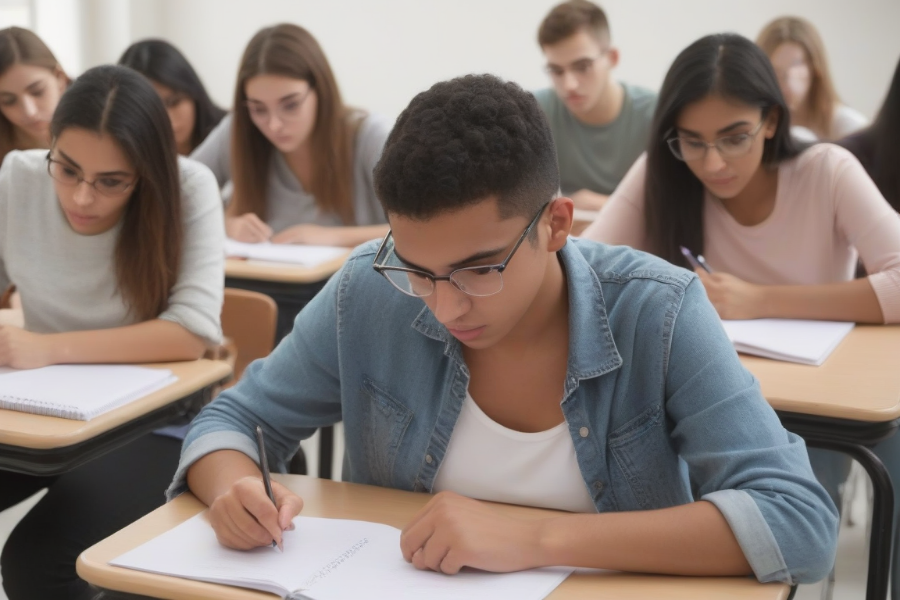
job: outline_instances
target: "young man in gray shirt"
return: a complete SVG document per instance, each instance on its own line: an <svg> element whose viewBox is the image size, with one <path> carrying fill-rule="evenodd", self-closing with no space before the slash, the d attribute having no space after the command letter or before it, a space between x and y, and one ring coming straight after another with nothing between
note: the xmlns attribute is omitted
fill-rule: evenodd
<svg viewBox="0 0 900 600"><path fill-rule="evenodd" d="M538 34L538 41L547 60L546 68L554 87L540 90L534 94L548 119L555 143L561 178L562 193L574 199L577 208L596 210L600 208L636 159L645 149L657 98L653 91L615 81L613 71L619 60L618 50L611 45L609 24L603 10L586 0L569 0L554 7L541 23Z"/></svg>

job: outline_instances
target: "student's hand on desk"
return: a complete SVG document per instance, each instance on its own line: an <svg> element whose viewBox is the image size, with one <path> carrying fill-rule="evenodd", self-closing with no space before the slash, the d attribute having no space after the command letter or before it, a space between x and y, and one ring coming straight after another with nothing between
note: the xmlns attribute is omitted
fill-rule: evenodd
<svg viewBox="0 0 900 600"><path fill-rule="evenodd" d="M300 244L334 246L339 246L344 245L339 234L341 228L324 226L309 224L302 224L293 226L279 232L271 238L272 243L283 244Z"/></svg>
<svg viewBox="0 0 900 600"><path fill-rule="evenodd" d="M729 274L720 272L708 273L701 269L695 269L696 273L705 287L706 293L721 319L755 319L763 316L764 292L764 286L749 283Z"/></svg>
<svg viewBox="0 0 900 600"><path fill-rule="evenodd" d="M599 211L607 201L609 196L598 193L586 189L582 189L570 195L573 201L576 209L592 211Z"/></svg>
<svg viewBox="0 0 900 600"><path fill-rule="evenodd" d="M274 480L272 486L278 507L277 511L267 495L261 478L249 476L237 480L228 491L218 496L209 507L209 518L218 540L223 546L244 550L270 545L273 540L281 544L283 531L294 527L292 520L302 510L303 502L301 498Z"/></svg>
<svg viewBox="0 0 900 600"><path fill-rule="evenodd" d="M405 559L419 569L455 574L464 566L495 572L511 572L541 566L539 558L539 521L515 519L507 516L485 503L448 492L442 492L435 496L411 521L403 530L401 538L401 549Z"/></svg>
<svg viewBox="0 0 900 600"><path fill-rule="evenodd" d="M21 369L37 368L50 365L54 363L52 356L52 348L47 337L41 334L29 332L21 328L9 325L0 326L0 366L6 366Z"/></svg>
<svg viewBox="0 0 900 600"><path fill-rule="evenodd" d="M251 243L257 243L269 240L272 236L272 229L254 213L246 213L236 217L226 217L225 222L225 227L227 236L232 239L240 242Z"/></svg>

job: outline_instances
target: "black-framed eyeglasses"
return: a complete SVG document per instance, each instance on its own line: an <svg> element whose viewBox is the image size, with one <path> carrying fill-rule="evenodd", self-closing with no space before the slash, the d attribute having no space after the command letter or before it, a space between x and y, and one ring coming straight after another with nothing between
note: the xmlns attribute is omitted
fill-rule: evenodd
<svg viewBox="0 0 900 600"><path fill-rule="evenodd" d="M113 176L101 176L92 181L85 179L81 173L76 169L63 162L53 159L49 151L46 157L48 173L52 179L67 187L76 187L85 181L100 194L109 197L120 197L131 189L138 179L126 180Z"/></svg>
<svg viewBox="0 0 900 600"><path fill-rule="evenodd" d="M674 156L681 161L691 161L703 159L710 148L715 148L722 159L738 158L749 153L753 145L753 142L766 120L764 116L760 123L749 132L720 137L712 142L706 142L702 140L693 138L683 138L678 136L667 139L666 143Z"/></svg>
<svg viewBox="0 0 900 600"><path fill-rule="evenodd" d="M375 255L372 268L382 275L399 291L413 297L427 297L435 291L437 281L448 281L461 291L471 296L480 297L493 295L503 290L503 280L502 275L515 253L532 230L550 202L543 205L531 221L506 257L501 263L497 264L466 267L453 270L449 275L441 276L417 269L401 266L405 264L394 252L392 234L390 230Z"/></svg>

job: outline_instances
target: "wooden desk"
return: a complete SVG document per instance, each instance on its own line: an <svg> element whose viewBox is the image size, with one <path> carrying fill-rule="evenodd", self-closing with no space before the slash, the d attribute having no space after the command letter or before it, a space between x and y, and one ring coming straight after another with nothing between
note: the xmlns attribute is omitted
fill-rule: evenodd
<svg viewBox="0 0 900 600"><path fill-rule="evenodd" d="M848 454L860 462L872 479L874 491L867 594L869 600L886 599L888 583L893 525L894 488L883 464L871 450L872 446L896 433L900 417L900 326L857 326L841 343L823 365L815 367L741 355L741 363L759 379L763 394L777 412L786 428L804 438L809 446L834 450Z"/></svg>
<svg viewBox="0 0 900 600"><path fill-rule="evenodd" d="M302 284L319 282L326 279L339 270L350 254L349 248L346 254L327 262L311 268L281 263L267 262L229 258L225 262L225 275L230 278L291 284Z"/></svg>
<svg viewBox="0 0 900 600"><path fill-rule="evenodd" d="M178 377L178 381L141 399L98 416L88 421L81 421L0 409L0 469L38 475L50 475L62 473L129 442L138 437L185 414L192 408L208 401L214 387L228 379L231 374L231 367L223 361L199 360L182 362L144 365L153 368L168 368Z"/></svg>
<svg viewBox="0 0 900 600"><path fill-rule="evenodd" d="M205 506L190 494L186 494L82 553L77 562L77 570L80 577L101 588L159 598L186 600L271 600L274 596L267 593L151 574L107 565L109 561L172 528L203 510ZM587 600L656 598L701 600L705 599L786 600L791 589L785 584L761 584L749 578L693 578L610 573L586 574L578 573L571 576L547 598L554 600ZM303 514L309 516L358 519L384 523L402 528L431 496L376 487L337 482L295 475L277 475L277 479L301 495L305 501ZM526 518L536 518L552 511L503 505L503 509Z"/></svg>

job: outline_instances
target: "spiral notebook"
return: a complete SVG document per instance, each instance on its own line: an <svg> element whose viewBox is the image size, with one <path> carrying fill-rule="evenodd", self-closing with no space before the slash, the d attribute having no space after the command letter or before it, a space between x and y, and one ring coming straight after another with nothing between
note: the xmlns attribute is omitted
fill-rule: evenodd
<svg viewBox="0 0 900 600"><path fill-rule="evenodd" d="M284 532L284 553L268 546L248 551L233 550L220 545L207 519L207 512L203 512L150 541L111 561L111 565L171 576L262 590L293 600L423 600L495 600L499 598L513 598L517 600L541 600L552 592L574 569L566 567L547 568L502 574L466 569L452 576L430 571L421 571L404 561L400 548L400 530L383 524L351 520L304 517L295 517L296 530Z"/></svg>
<svg viewBox="0 0 900 600"><path fill-rule="evenodd" d="M148 395L178 380L170 370L148 368L125 365L54 365L37 369L21 370L6 368L0 369L0 408L30 413L85 421Z"/></svg>

